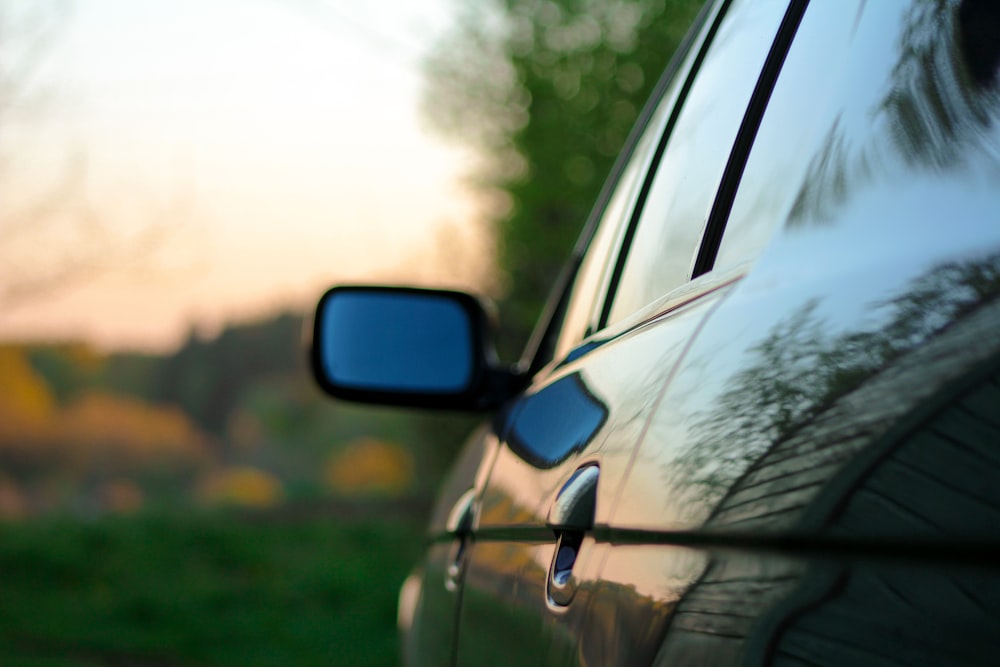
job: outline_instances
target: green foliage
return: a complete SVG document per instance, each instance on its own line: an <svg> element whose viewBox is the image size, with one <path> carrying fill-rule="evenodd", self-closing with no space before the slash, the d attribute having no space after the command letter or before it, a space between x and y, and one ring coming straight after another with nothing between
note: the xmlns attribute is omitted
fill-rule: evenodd
<svg viewBox="0 0 1000 667"><path fill-rule="evenodd" d="M699 0L496 0L473 5L455 32L443 41L428 62L427 111L440 130L479 148L486 160L480 182L506 205L497 208L492 218L498 240L498 263L510 282L503 306L508 350L514 342L522 345L561 266L565 261L610 168L641 108L703 2Z"/></svg>
<svg viewBox="0 0 1000 667"><path fill-rule="evenodd" d="M103 358L89 346L69 343L46 346L33 346L25 350L32 365L45 379L52 391L57 402L64 404L75 398L98 378L102 376L103 368Z"/></svg>
<svg viewBox="0 0 1000 667"><path fill-rule="evenodd" d="M351 492L331 487L326 464L363 437L399 446L413 463L407 484L397 492L419 499L429 499L462 441L478 418L354 405L330 400L315 385L305 364L306 352L301 340L302 316L286 314L268 320L232 325L213 338L191 336L181 348L169 355L103 354L81 345L8 346L4 351L7 384L14 388L0 400L0 412L33 417L33 421L0 419L0 516L25 516L73 507L82 512L120 511L143 505L159 506L197 497L203 501L212 496L199 492L230 469L253 469L280 482L283 498L293 500Z"/></svg>
<svg viewBox="0 0 1000 667"><path fill-rule="evenodd" d="M420 545L417 529L388 519L365 523L333 518L272 520L264 515L202 514L184 516L158 515L106 519L88 524L60 518L0 526L0 563L4 594L0 599L0 661L5 665L147 664L247 665L396 665L395 609L397 592Z"/></svg>
<svg viewBox="0 0 1000 667"><path fill-rule="evenodd" d="M155 382L154 400L178 405L206 430L217 435L223 434L228 417L246 389L255 383L291 373L305 375L304 352L301 342L302 317L286 314L272 320L228 327L215 339L203 339L193 334L177 352L164 361Z"/></svg>

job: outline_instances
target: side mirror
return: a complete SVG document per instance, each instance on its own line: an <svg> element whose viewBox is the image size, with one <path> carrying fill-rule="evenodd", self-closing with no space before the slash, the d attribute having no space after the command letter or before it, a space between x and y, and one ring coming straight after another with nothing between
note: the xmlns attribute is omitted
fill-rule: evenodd
<svg viewBox="0 0 1000 667"><path fill-rule="evenodd" d="M488 319L482 303L471 295L453 291L371 286L345 286L332 288L320 299L314 321L311 354L313 373L319 385L332 396L347 400L387 405L464 410L494 407L513 394L521 376L498 366Z"/></svg>

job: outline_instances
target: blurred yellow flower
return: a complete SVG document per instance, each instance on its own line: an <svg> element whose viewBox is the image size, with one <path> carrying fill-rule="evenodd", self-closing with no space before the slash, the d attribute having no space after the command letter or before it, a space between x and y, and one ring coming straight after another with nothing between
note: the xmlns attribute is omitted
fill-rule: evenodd
<svg viewBox="0 0 1000 667"><path fill-rule="evenodd" d="M199 495L203 502L211 504L226 504L250 507L269 507L280 503L284 497L283 485L279 479L266 471L247 466L240 466L220 470L204 480L199 490Z"/></svg>
<svg viewBox="0 0 1000 667"><path fill-rule="evenodd" d="M398 445L370 438L359 438L332 455L327 464L325 472L325 480L329 488L334 492L351 495L398 495L408 490L412 482L414 471L413 457L409 451Z"/></svg>

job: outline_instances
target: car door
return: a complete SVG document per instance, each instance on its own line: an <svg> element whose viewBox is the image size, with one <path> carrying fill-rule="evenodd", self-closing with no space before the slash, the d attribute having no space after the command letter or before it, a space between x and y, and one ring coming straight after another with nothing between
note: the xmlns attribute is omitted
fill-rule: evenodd
<svg viewBox="0 0 1000 667"><path fill-rule="evenodd" d="M607 644L622 665L650 660L662 638L668 614L637 602L635 586L609 586L599 578L609 547L609 521L637 446L674 370L705 317L733 285L736 274L690 281L705 232L705 225L759 75L786 16L786 0L756 1L714 2L676 74L663 87L643 134L639 136L577 274L554 346L554 360L537 373L529 389L497 415L492 428L498 445L484 487L477 493L472 533L464 553L456 664L580 664L579 637ZM646 242L672 253L659 252L657 287L646 291L647 278L634 276L629 261L646 261ZM639 619L645 634L625 647L620 641L621 629ZM645 241L648 229L667 235L665 239Z"/></svg>
<svg viewBox="0 0 1000 667"><path fill-rule="evenodd" d="M707 236L722 239L708 254L705 277L753 262L753 266L704 322L653 413L609 521L609 549L599 574L604 586L629 587L672 618L654 664L995 664L1000 593L997 553L997 370L1000 365L1000 97L997 92L997 15L985 2L864 2L808 3L745 160L727 174L739 186L719 196ZM621 654L596 643L583 647L589 664L608 664ZM640 641L643 628L620 625L621 643Z"/></svg>

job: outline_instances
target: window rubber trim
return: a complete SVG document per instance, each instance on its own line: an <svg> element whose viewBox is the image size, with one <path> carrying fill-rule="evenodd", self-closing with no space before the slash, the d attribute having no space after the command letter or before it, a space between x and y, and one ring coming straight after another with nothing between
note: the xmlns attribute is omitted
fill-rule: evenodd
<svg viewBox="0 0 1000 667"><path fill-rule="evenodd" d="M704 4L655 85L600 191L596 202L587 219L553 291L544 307L543 312L523 351L518 365L531 377L549 360L545 358L559 332L572 289L577 277L577 272L593 238L609 201L619 182L622 174L651 118L674 78L678 73L710 16L713 3L709 1ZM607 300L611 287L610 282L604 294L598 294L594 300ZM692 72L700 65L701 55L692 65ZM607 262L615 255L615 249L611 248ZM589 327L593 327L595 323L591 314ZM714 30L706 37L706 41L714 35ZM732 0L723 0L727 6ZM627 224L633 225L631 216ZM687 87L680 93L686 95Z"/></svg>
<svg viewBox="0 0 1000 667"><path fill-rule="evenodd" d="M605 182L594 206L576 243L573 254L581 258L585 253L615 189L641 137L674 78L677 74L708 19L713 3L709 1L703 5L684 38L678 46L642 108ZM687 77L700 65L704 53L700 53ZM689 87L687 83L678 98L679 102L686 94ZM706 37L706 41L714 37L715 28ZM729 5L731 0L722 0L722 4Z"/></svg>
<svg viewBox="0 0 1000 667"><path fill-rule="evenodd" d="M644 177L640 190L633 205L626 230L619 245L618 252L611 275L606 286L604 300L596 326L594 331L599 331L607 327L610 314L641 214L666 147L703 63L719 29L728 12L733 0L721 0L711 26L705 35L675 102ZM713 7L712 3L706 3L706 7Z"/></svg>
<svg viewBox="0 0 1000 667"><path fill-rule="evenodd" d="M788 6L752 94L732 148L707 221L700 248L692 270L692 279L712 270L716 259L737 192L764 114L788 53L810 0L792 0Z"/></svg>

